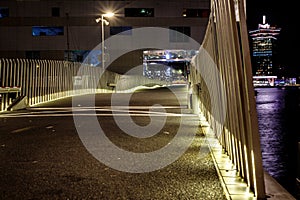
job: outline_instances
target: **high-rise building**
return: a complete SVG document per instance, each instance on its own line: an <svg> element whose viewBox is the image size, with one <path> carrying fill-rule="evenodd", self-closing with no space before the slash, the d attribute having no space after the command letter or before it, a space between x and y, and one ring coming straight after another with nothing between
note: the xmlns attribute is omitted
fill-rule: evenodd
<svg viewBox="0 0 300 200"><path fill-rule="evenodd" d="M258 29L249 31L249 35L252 40L252 59L253 75L256 76L276 76L276 61L275 59L277 51L276 49L277 47L277 42L281 29L274 26L270 26L266 21L266 17L264 15L263 18L263 23L258 25Z"/></svg>

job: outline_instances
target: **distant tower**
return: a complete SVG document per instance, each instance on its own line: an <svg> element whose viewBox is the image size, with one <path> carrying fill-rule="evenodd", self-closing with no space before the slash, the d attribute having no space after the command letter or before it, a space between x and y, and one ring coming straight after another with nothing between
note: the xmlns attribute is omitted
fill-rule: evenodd
<svg viewBox="0 0 300 200"><path fill-rule="evenodd" d="M250 36L252 40L252 57L253 75L256 76L266 76L277 75L275 74L274 73L274 59L276 55L276 49L278 36L280 33L281 28L272 27L267 23L266 22L266 17L264 14L263 19L263 23L258 25L258 29L256 30L249 31Z"/></svg>

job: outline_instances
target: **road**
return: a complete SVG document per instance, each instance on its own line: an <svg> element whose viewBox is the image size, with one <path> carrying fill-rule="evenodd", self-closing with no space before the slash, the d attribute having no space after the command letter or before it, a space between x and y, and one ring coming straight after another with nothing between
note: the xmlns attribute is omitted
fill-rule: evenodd
<svg viewBox="0 0 300 200"><path fill-rule="evenodd" d="M186 90L185 86L174 86L169 88L160 88L136 91L130 96L126 94L104 94L88 95L67 98L39 105L20 111L0 114L0 171L0 199L113 199L132 199L136 200L155 199L209 199L216 200L225 199L212 158L206 151L208 147L203 143L204 139L198 117L187 109ZM102 132L99 131L98 126L101 127ZM110 142L104 142L107 138ZM112 103L111 99L116 99ZM96 120L98 125L94 125Z"/></svg>

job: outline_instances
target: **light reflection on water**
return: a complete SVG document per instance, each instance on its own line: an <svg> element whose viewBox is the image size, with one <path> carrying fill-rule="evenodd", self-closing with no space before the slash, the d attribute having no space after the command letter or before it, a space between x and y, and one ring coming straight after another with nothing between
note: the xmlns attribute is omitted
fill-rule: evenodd
<svg viewBox="0 0 300 200"><path fill-rule="evenodd" d="M263 165L266 171L288 190L293 194L295 193L295 186L297 171L297 143L300 137L300 122L299 118L300 114L300 89L296 87L292 87L290 88L255 88L258 93L256 97L256 102L260 135L261 139L261 146L263 162Z"/></svg>

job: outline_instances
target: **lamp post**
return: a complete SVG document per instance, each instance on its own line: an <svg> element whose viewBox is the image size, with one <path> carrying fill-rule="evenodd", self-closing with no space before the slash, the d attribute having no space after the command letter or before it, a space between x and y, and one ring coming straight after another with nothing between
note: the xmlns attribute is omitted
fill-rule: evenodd
<svg viewBox="0 0 300 200"><path fill-rule="evenodd" d="M104 53L105 48L104 41L105 40L104 33L104 24L107 25L109 25L109 22L105 19L104 18L104 17L108 17L109 18L114 16L114 13L105 13L107 14L102 14L101 17L97 18L96 17L96 21L98 24L101 20L101 38L102 36L101 47L102 62L102 66L103 70L105 67L104 63L105 58Z"/></svg>

